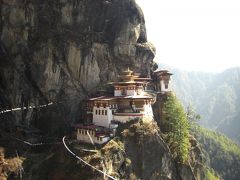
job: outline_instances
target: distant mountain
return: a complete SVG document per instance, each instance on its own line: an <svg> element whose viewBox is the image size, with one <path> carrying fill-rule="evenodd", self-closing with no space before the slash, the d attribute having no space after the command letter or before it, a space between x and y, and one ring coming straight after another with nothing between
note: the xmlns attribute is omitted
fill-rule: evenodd
<svg viewBox="0 0 240 180"><path fill-rule="evenodd" d="M186 107L190 104L192 105L197 113L201 115L200 124L208 128L216 130L225 134L236 141L236 142L240 143L240 68L232 68L220 73L189 72L160 65L159 68L166 68L170 69L173 73L173 88L175 92L178 97Z"/></svg>

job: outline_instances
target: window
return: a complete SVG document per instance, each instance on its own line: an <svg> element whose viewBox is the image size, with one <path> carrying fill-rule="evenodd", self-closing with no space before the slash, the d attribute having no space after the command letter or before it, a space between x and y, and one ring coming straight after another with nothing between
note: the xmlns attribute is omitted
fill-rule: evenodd
<svg viewBox="0 0 240 180"><path fill-rule="evenodd" d="M124 87L122 90L122 95L126 95L126 89Z"/></svg>
<svg viewBox="0 0 240 180"><path fill-rule="evenodd" d="M97 110L95 110L95 114L97 114Z"/></svg>
<svg viewBox="0 0 240 180"><path fill-rule="evenodd" d="M101 114L101 110L99 110L98 114L100 115Z"/></svg>
<svg viewBox="0 0 240 180"><path fill-rule="evenodd" d="M102 110L102 115L104 115L104 110Z"/></svg>
<svg viewBox="0 0 240 180"><path fill-rule="evenodd" d="M105 115L107 115L107 110L105 110Z"/></svg>
<svg viewBox="0 0 240 180"><path fill-rule="evenodd" d="M168 89L168 84L165 84L165 89Z"/></svg>
<svg viewBox="0 0 240 180"><path fill-rule="evenodd" d="M138 88L137 93L137 95L140 95L140 90Z"/></svg>

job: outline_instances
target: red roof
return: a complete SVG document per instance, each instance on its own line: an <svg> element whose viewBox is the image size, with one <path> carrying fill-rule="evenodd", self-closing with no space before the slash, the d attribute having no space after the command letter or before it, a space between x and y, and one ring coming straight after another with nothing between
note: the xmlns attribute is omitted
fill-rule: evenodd
<svg viewBox="0 0 240 180"><path fill-rule="evenodd" d="M115 116L136 116L137 117L142 116L145 114L139 113L114 113Z"/></svg>

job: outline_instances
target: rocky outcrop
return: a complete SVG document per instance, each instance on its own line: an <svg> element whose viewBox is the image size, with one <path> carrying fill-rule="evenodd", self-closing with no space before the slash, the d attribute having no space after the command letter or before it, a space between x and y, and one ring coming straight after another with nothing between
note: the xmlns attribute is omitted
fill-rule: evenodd
<svg viewBox="0 0 240 180"><path fill-rule="evenodd" d="M172 159L170 151L167 145L160 136L160 132L156 122L150 121L146 119L137 123L128 126L121 131L122 137L122 141L124 142L125 146L126 153L128 157L132 163L132 167L133 171L137 178L136 179L178 179L177 170L175 166L174 160Z"/></svg>
<svg viewBox="0 0 240 180"><path fill-rule="evenodd" d="M204 169L200 163L202 162L200 155L199 149L195 140L191 139L191 143L196 143L196 145L192 144L189 162L189 164L184 164L176 163L172 157L171 153L167 145L162 138L157 123L153 121L144 120L137 122L130 122L126 124L120 125L117 131L118 136L103 146L90 151L86 151L86 149L94 149L94 147L89 145L85 146L81 144L72 143L68 145L73 152L95 167L105 172L112 177L119 179L149 179L153 180L158 179L165 180L169 179L176 180L180 179L185 180L191 179L193 180L206 178ZM68 152L67 152L62 145L51 148L53 149L44 154L40 154L32 156L31 155L24 161L25 177L27 179L79 179L103 179L103 175L79 161Z"/></svg>
<svg viewBox="0 0 240 180"><path fill-rule="evenodd" d="M118 128L118 137L110 141L105 145L94 152L81 151L91 146L75 145L69 145L72 150L79 156L95 167L118 179L178 179L178 177L174 161L167 146L162 139L160 135L159 129L156 123L152 121L142 121L138 122L133 122L123 125ZM30 164L30 161L35 162L33 166L25 167L26 178L33 179L77 179L103 179L102 174L79 162L65 150L63 146L59 146L57 151L54 149L42 157L35 156L34 158L30 156L26 161L25 164ZM185 174L185 176L192 177L188 174Z"/></svg>
<svg viewBox="0 0 240 180"><path fill-rule="evenodd" d="M154 58L155 50L151 44L147 42L146 31L142 12L134 0L60 0L56 1L40 0L35 1L33 0L1 0L0 39L0 108L4 109L44 104L51 102L58 103L57 105L53 105L51 110L26 110L19 113L8 113L6 119L32 125L40 124L44 119L50 121L54 116L52 113L56 112L62 116L57 121L70 121L78 120L81 114L78 113L80 107L79 102L104 84L116 78L120 71L128 67L146 75L150 74L152 63L152 59Z"/></svg>

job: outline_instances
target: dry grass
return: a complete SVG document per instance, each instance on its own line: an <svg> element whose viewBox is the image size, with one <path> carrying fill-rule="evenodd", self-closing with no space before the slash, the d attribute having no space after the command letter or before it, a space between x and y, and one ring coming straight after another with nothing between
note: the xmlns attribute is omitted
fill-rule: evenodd
<svg viewBox="0 0 240 180"><path fill-rule="evenodd" d="M124 151L124 144L120 141L117 142L113 140L109 141L101 150L101 151L103 154L107 152L113 152L117 151L121 150L119 151Z"/></svg>
<svg viewBox="0 0 240 180"><path fill-rule="evenodd" d="M23 159L22 159L18 157L11 158L9 159L5 159L4 154L4 148L0 147L0 179L2 180L7 179L8 175L14 173L12 174L16 175L21 171L22 167Z"/></svg>
<svg viewBox="0 0 240 180"><path fill-rule="evenodd" d="M147 118L143 118L143 119L136 123L132 125L127 129L123 130L121 134L124 137L132 137L137 135L150 136L154 136L159 133L159 128L156 122L151 119Z"/></svg>

